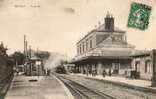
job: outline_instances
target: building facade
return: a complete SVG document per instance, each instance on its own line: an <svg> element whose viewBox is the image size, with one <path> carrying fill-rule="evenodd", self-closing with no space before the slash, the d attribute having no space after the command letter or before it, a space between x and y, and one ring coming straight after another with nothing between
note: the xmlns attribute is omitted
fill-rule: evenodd
<svg viewBox="0 0 156 99"><path fill-rule="evenodd" d="M153 65L152 52L154 51L141 51L143 52L140 51L138 52L137 52L134 54L132 54L132 61L131 66L132 64L132 70L134 70L139 73L138 77L141 79L151 80L153 76L153 67L152 63Z"/></svg>
<svg viewBox="0 0 156 99"><path fill-rule="evenodd" d="M114 17L108 13L105 18L104 24L99 25L96 29L94 29L91 31L86 35L81 40L77 42L76 47L77 45L77 56L70 62L76 65L75 66L76 70L82 73L90 73L94 71L96 71L97 74L102 74L103 70L106 70L107 73L110 69L113 75L114 74L124 75L126 70L131 68L131 63L132 59L131 59L130 55L134 49L134 46L130 44L128 44L126 34L126 32L115 27L114 22Z"/></svg>

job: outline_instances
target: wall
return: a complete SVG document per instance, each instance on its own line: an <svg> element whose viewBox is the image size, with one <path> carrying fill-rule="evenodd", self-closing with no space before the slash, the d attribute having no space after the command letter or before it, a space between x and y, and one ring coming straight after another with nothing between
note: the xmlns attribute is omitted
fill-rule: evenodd
<svg viewBox="0 0 156 99"><path fill-rule="evenodd" d="M76 44L77 48L77 55L80 55L85 53L96 47L96 34L97 33L93 32L91 33L90 33L87 35ZM92 44L89 43L92 42ZM90 47L90 45L91 45L91 46Z"/></svg>
<svg viewBox="0 0 156 99"><path fill-rule="evenodd" d="M140 73L140 78L143 79L147 80L151 80L152 76L152 71L153 69L151 63L151 57L149 56L146 56L142 57L134 57L132 63L132 67L135 71L137 69L135 68L136 62L140 62L139 66L139 70L138 70ZM146 66L145 68L146 64L147 61L150 61L150 69L148 70L151 70L146 72L145 70Z"/></svg>

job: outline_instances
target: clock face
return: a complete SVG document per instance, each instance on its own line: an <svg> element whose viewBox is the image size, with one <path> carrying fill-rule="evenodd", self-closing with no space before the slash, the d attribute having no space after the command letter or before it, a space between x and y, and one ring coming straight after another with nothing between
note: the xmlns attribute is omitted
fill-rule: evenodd
<svg viewBox="0 0 156 99"><path fill-rule="evenodd" d="M119 36L115 38L117 41L121 41L123 39L121 38L123 37Z"/></svg>
<svg viewBox="0 0 156 99"><path fill-rule="evenodd" d="M121 41L122 40L122 36L112 35L114 36L111 36L112 41Z"/></svg>

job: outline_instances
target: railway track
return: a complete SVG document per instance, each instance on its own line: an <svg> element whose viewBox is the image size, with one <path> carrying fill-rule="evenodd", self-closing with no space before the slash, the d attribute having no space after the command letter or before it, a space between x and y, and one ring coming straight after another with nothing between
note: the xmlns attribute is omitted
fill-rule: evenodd
<svg viewBox="0 0 156 99"><path fill-rule="evenodd" d="M71 92L71 90L75 92L73 93L76 94L78 98L76 99L116 99L116 98L101 92L93 90L87 87L85 87L85 86L78 83L67 78L60 76L57 75L57 76L70 90Z"/></svg>

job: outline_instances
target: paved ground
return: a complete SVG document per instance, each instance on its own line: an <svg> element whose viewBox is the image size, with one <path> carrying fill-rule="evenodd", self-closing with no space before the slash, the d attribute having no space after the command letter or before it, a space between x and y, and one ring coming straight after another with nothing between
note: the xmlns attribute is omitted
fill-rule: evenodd
<svg viewBox="0 0 156 99"><path fill-rule="evenodd" d="M55 76L49 77L42 77L44 76L37 78L39 77L32 77L20 76L16 76L13 80L12 84L5 98L6 99L70 99L74 98L72 96L63 84L58 81L59 80L54 77ZM31 81L31 82L28 80L39 80L37 81Z"/></svg>

